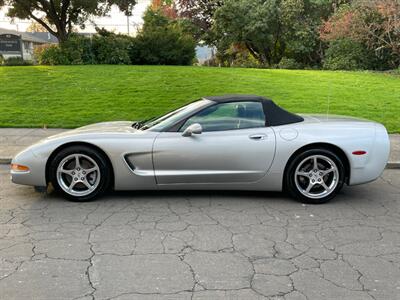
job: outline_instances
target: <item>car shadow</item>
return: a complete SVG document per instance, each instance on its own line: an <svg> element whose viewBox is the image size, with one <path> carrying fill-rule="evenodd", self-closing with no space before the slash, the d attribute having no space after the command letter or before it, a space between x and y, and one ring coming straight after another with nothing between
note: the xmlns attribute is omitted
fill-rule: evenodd
<svg viewBox="0 0 400 300"><path fill-rule="evenodd" d="M188 200L197 202L211 201L230 202L245 201L262 202L266 204L271 203L279 203L288 205L292 204L296 206L303 203L301 203L290 196L285 192L255 191L243 191L221 190L143 190L139 191L109 191L97 199L84 202L85 203L97 203L114 201L123 202L135 201L139 202L162 201L177 201ZM54 190L46 192L47 197L57 201L77 203L82 201L70 201ZM335 198L327 203L337 203L346 201L346 192L342 190Z"/></svg>

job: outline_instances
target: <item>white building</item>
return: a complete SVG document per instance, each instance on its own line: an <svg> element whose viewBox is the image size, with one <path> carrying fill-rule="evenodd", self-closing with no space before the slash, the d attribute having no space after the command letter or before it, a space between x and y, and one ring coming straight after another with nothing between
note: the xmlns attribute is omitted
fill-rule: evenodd
<svg viewBox="0 0 400 300"><path fill-rule="evenodd" d="M0 54L6 59L10 57L21 57L25 60L29 60L33 61L34 59L33 53L35 46L52 43L47 40L42 39L34 36L28 33L20 32L13 30L6 29L0 28Z"/></svg>

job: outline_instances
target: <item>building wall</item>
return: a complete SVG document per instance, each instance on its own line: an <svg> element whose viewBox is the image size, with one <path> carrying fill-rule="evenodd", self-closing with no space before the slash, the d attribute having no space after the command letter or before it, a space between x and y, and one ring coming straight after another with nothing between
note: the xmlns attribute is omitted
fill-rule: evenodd
<svg viewBox="0 0 400 300"><path fill-rule="evenodd" d="M23 57L24 60L33 61L34 61L34 47L36 44L30 41L23 41L22 45ZM5 59L7 59L11 57L21 57L21 54L2 54Z"/></svg>
<svg viewBox="0 0 400 300"><path fill-rule="evenodd" d="M34 59L34 44L33 42L23 41L22 49L23 51L23 56L24 60L28 60L33 61Z"/></svg>

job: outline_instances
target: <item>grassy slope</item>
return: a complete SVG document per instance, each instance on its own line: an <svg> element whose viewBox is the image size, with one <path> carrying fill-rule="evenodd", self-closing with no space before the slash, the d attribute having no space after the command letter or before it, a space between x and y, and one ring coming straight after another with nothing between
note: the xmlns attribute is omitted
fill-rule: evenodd
<svg viewBox="0 0 400 300"><path fill-rule="evenodd" d="M109 120L126 120L145 119L155 115L160 115L181 105L202 96L232 93L250 93L270 97L285 108L291 111L303 113L326 113L329 105L330 113L363 117L381 122L386 125L390 132L400 132L400 77L391 75L361 72L292 71L284 70L233 69L223 68L127 66L86 66L52 67L37 66L39 67L0 67L0 127L40 127L45 124L51 127L75 127L90 123Z"/></svg>

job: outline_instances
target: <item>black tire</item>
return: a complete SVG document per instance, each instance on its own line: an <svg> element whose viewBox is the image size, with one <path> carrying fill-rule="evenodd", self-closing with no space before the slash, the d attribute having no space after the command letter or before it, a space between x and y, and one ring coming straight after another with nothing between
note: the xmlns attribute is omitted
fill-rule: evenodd
<svg viewBox="0 0 400 300"><path fill-rule="evenodd" d="M284 188L293 198L300 202L308 204L322 204L327 202L334 198L339 192L343 186L345 178L345 168L343 162L337 154L330 150L322 148L312 149L306 150L290 160L287 167L285 175L285 181ZM320 156L329 158L336 166L337 170L336 177L337 183L336 187L329 191L328 195L317 198L308 197L303 189L303 193L298 187L300 184L295 184L297 179L298 183L303 180L307 186L306 180L309 180L308 184L310 183L311 179L303 175L304 179L299 179L295 177L296 170L305 160L315 156ZM323 187L315 183L316 189ZM324 179L330 180L326 177L322 177L322 182ZM328 177L332 175L324 175ZM322 162L325 162L322 157ZM314 171L311 169L310 173Z"/></svg>
<svg viewBox="0 0 400 300"><path fill-rule="evenodd" d="M111 167L106 157L101 153L95 149L84 145L78 145L65 148L60 151L55 155L50 163L49 170L49 178L55 190L60 193L67 198L72 201L84 202L93 200L103 195L107 190L110 187L112 174L111 171ZM96 176L100 175L96 188L91 191L89 195L80 196L72 195L66 192L60 185L57 179L57 171L58 167L63 160L69 156L73 155L75 154L84 155L90 158L97 164L99 171L97 171Z"/></svg>

